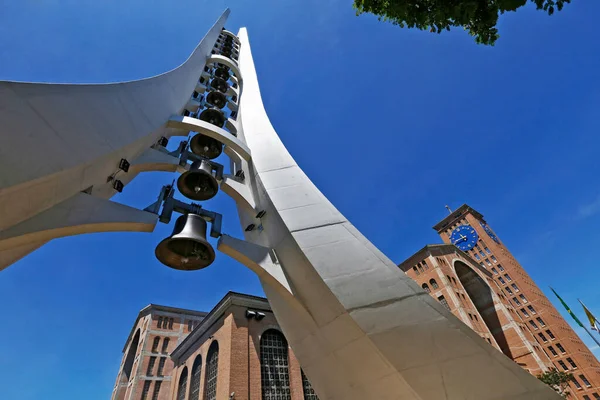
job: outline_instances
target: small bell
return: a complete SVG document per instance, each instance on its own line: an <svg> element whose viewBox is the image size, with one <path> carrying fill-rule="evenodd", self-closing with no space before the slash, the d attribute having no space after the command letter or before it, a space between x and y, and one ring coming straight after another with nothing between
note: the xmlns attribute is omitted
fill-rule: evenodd
<svg viewBox="0 0 600 400"><path fill-rule="evenodd" d="M199 119L214 125L220 128L222 128L225 122L225 117L222 111L212 108L210 108L205 110L200 114Z"/></svg>
<svg viewBox="0 0 600 400"><path fill-rule="evenodd" d="M211 88L212 88L221 92L222 93L226 93L229 88L229 86L227 82L223 79L215 77L211 82Z"/></svg>
<svg viewBox="0 0 600 400"><path fill-rule="evenodd" d="M200 134L196 134L191 140L190 144L190 148L193 153L197 155L211 160L216 158L222 153L223 147L222 143L217 140L207 136Z"/></svg>
<svg viewBox="0 0 600 400"><path fill-rule="evenodd" d="M183 173L177 180L177 186L180 192L186 197L193 200L200 201L211 199L218 193L219 185L212 173L212 166L208 160L202 160L200 161L196 161L191 165L189 170Z"/></svg>
<svg viewBox="0 0 600 400"><path fill-rule="evenodd" d="M226 81L230 78L230 75L228 70L224 68L217 68L215 71L215 76Z"/></svg>
<svg viewBox="0 0 600 400"><path fill-rule="evenodd" d="M227 102L227 98L226 97L223 93L215 91L213 91L208 94L206 98L206 101L210 104L217 107L217 108L221 109L226 106Z"/></svg>
<svg viewBox="0 0 600 400"><path fill-rule="evenodd" d="M172 235L166 238L159 243L155 250L155 255L160 262L169 267L180 270L196 270L204 268L210 265L215 260L215 252L212 246L206 239L207 222L201 216L194 214L184 214L177 218Z"/></svg>

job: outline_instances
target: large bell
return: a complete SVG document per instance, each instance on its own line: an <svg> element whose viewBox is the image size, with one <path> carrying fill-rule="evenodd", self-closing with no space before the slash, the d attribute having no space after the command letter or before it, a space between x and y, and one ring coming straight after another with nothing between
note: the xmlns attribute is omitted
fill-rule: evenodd
<svg viewBox="0 0 600 400"><path fill-rule="evenodd" d="M200 114L199 119L214 125L220 128L222 128L225 122L225 117L222 111L212 108L210 108L205 110Z"/></svg>
<svg viewBox="0 0 600 400"><path fill-rule="evenodd" d="M211 87L223 93L226 93L229 87L228 83L223 79L215 77L211 82Z"/></svg>
<svg viewBox="0 0 600 400"><path fill-rule="evenodd" d="M217 108L221 109L226 106L227 102L227 100L226 96L222 93L217 91L213 91L208 94L206 98L206 101L212 105L216 106Z"/></svg>
<svg viewBox="0 0 600 400"><path fill-rule="evenodd" d="M224 70L229 71L230 69L230 67L226 65L221 63L217 63L217 67L219 68L226 69Z"/></svg>
<svg viewBox="0 0 600 400"><path fill-rule="evenodd" d="M190 144L190 148L194 154L195 154L208 159L213 159L218 157L222 152L223 147L222 143L217 140L207 136L200 134L196 134L191 140Z"/></svg>
<svg viewBox="0 0 600 400"><path fill-rule="evenodd" d="M155 255L160 262L169 267L180 270L196 270L204 268L210 265L215 260L215 252L211 245L206 239L207 222L201 217L195 214L184 214L177 218L172 235L166 238L159 243L155 250Z"/></svg>
<svg viewBox="0 0 600 400"><path fill-rule="evenodd" d="M230 75L228 70L224 68L217 68L215 71L215 76L226 81L229 79Z"/></svg>
<svg viewBox="0 0 600 400"><path fill-rule="evenodd" d="M185 172L178 178L177 185L178 189L184 196L193 200L201 201L210 199L216 195L219 187L216 179L212 173L212 166L208 160L202 160L200 161L196 161L191 165L189 170Z"/></svg>

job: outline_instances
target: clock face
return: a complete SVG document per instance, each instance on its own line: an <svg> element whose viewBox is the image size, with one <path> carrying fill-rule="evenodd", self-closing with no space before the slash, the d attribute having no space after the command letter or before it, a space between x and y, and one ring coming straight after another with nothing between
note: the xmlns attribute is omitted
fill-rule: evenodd
<svg viewBox="0 0 600 400"><path fill-rule="evenodd" d="M497 243L499 244L500 243L498 238L486 224L480 221L480 224L485 231L490 237L493 240Z"/></svg>
<svg viewBox="0 0 600 400"><path fill-rule="evenodd" d="M478 235L474 228L469 225L461 225L452 231L450 238L451 242L460 249L464 251L470 250L474 247L478 240Z"/></svg>

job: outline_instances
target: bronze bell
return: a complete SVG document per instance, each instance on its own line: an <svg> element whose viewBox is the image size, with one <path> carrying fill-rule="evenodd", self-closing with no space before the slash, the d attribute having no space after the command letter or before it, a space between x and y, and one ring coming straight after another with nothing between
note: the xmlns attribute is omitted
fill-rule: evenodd
<svg viewBox="0 0 600 400"><path fill-rule="evenodd" d="M166 238L159 243L155 250L155 255L160 262L169 267L179 270L196 270L204 268L210 265L215 260L215 252L212 246L206 239L207 222L201 216L194 214L184 214L177 218L172 235Z"/></svg>
<svg viewBox="0 0 600 400"><path fill-rule="evenodd" d="M180 192L186 197L193 200L201 201L210 199L217 194L219 187L218 183L212 172L212 166L208 160L203 160L199 161L196 161L191 165L189 170L185 172L178 178L177 185Z"/></svg>
<svg viewBox="0 0 600 400"><path fill-rule="evenodd" d="M228 70L224 68L217 68L215 71L215 76L226 81L229 79L230 75Z"/></svg>
<svg viewBox="0 0 600 400"><path fill-rule="evenodd" d="M216 126L222 128L225 122L225 117L222 111L213 108L209 108L201 112L199 119L206 122L207 122Z"/></svg>
<svg viewBox="0 0 600 400"><path fill-rule="evenodd" d="M216 90L217 90L223 93L226 93L229 88L229 86L227 82L223 79L215 77L211 82L211 87Z"/></svg>
<svg viewBox="0 0 600 400"><path fill-rule="evenodd" d="M222 93L217 91L213 91L208 94L206 98L206 101L212 105L216 106L217 108L221 109L226 106L227 102L227 100L226 96Z"/></svg>
<svg viewBox="0 0 600 400"><path fill-rule="evenodd" d="M196 134L191 140L190 144L190 148L193 153L199 156L209 159L213 159L218 157L222 153L223 147L222 143L217 140L207 136L200 134Z"/></svg>
<svg viewBox="0 0 600 400"><path fill-rule="evenodd" d="M230 69L230 67L226 65L221 63L217 63L217 67L219 68L226 69L224 70L229 71Z"/></svg>

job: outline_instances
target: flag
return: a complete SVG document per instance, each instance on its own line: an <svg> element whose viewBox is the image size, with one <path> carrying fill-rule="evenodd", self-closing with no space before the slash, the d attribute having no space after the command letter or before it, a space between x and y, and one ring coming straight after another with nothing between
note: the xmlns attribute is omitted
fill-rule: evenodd
<svg viewBox="0 0 600 400"><path fill-rule="evenodd" d="M578 325L582 327L583 328L585 328L583 324L582 323L572 311L569 307L564 301L557 293L554 289L550 287L550 288L568 312Z"/></svg>
<svg viewBox="0 0 600 400"><path fill-rule="evenodd" d="M582 301L578 299L583 308L590 323L592 329L600 332L600 327L598 323L598 321L588 308L584 305Z"/></svg>

